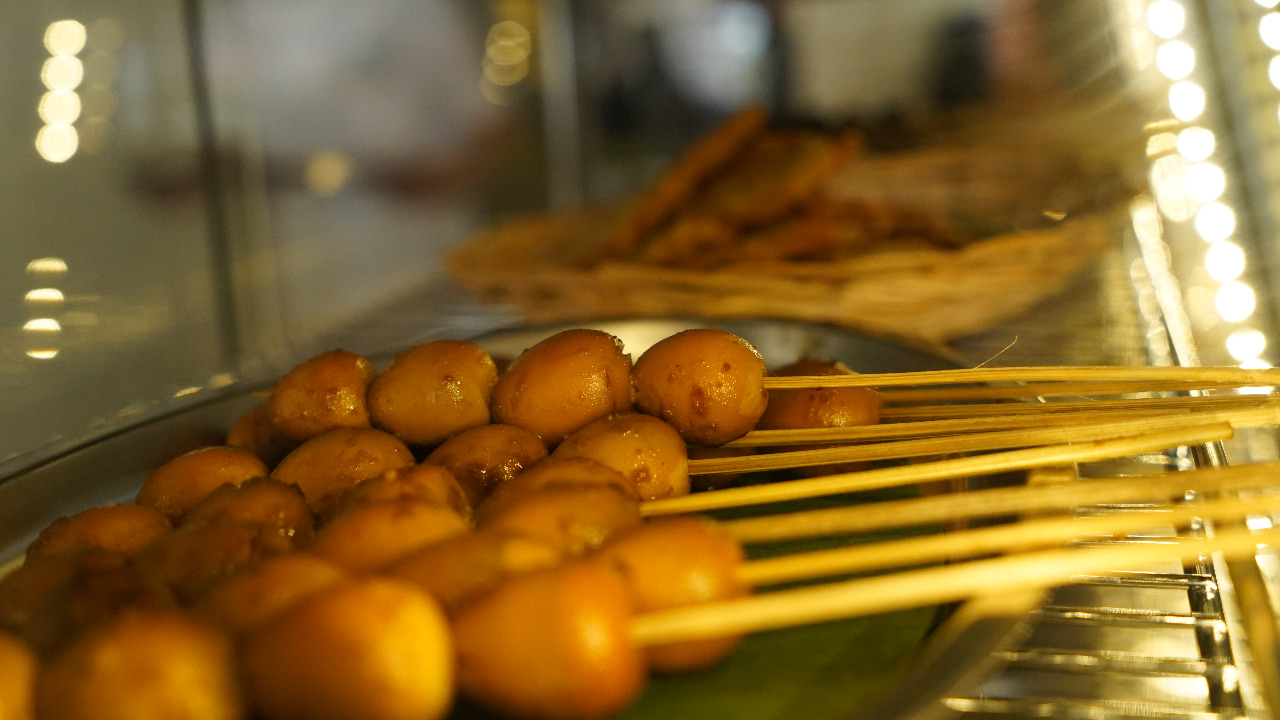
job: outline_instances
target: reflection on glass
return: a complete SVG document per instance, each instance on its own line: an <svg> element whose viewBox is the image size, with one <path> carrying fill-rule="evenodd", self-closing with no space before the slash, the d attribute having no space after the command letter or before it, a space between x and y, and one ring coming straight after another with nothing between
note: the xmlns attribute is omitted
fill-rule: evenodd
<svg viewBox="0 0 1280 720"><path fill-rule="evenodd" d="M1190 164L1181 155L1167 155L1156 160L1151 164L1150 175L1150 183L1161 211L1171 220L1182 221L1190 219L1199 207L1187 192L1186 177Z"/></svg>
<svg viewBox="0 0 1280 720"><path fill-rule="evenodd" d="M1240 322L1251 316L1256 308L1256 294L1251 287L1240 281L1234 281L1224 284L1215 295L1215 307L1220 317L1229 322Z"/></svg>
<svg viewBox="0 0 1280 720"><path fill-rule="evenodd" d="M34 318L24 323L23 330L27 332L44 333L42 332L55 333L60 332L62 328L59 322L53 318Z"/></svg>
<svg viewBox="0 0 1280 720"><path fill-rule="evenodd" d="M1216 243L1230 237L1235 230L1236 224L1236 214L1229 206L1219 202L1211 202L1197 210L1195 221L1195 228L1200 237L1209 243Z"/></svg>
<svg viewBox="0 0 1280 720"><path fill-rule="evenodd" d="M348 184L353 174L353 163L347 155L334 151L322 151L315 154L307 161L304 172L304 180L309 190L318 196L325 197L335 194Z"/></svg>
<svg viewBox="0 0 1280 720"><path fill-rule="evenodd" d="M1228 353L1236 360L1241 362L1258 358L1266 350L1267 340L1263 333L1255 329L1249 328L1243 328L1235 331L1226 339L1225 344Z"/></svg>
<svg viewBox="0 0 1280 720"><path fill-rule="evenodd" d="M1189 122L1199 117L1205 109L1206 99L1204 89L1194 82L1184 80L1174 84L1169 91L1169 108L1176 118L1185 122Z"/></svg>
<svg viewBox="0 0 1280 720"><path fill-rule="evenodd" d="M1211 156L1216 146L1216 138L1212 131L1204 127L1195 126L1184 129L1178 133L1176 144L1177 150L1183 157L1192 162L1200 162Z"/></svg>
<svg viewBox="0 0 1280 720"><path fill-rule="evenodd" d="M63 259L55 257L46 257L32 260L27 264L26 273L33 276L61 276L66 274L68 267Z"/></svg>
<svg viewBox="0 0 1280 720"><path fill-rule="evenodd" d="M1225 173L1221 167L1213 163L1207 162L1193 164L1188 168L1186 176L1187 193L1198 202L1205 203L1210 202L1222 196L1225 190L1226 178Z"/></svg>
<svg viewBox="0 0 1280 720"><path fill-rule="evenodd" d="M1276 50L1280 50L1280 13L1273 12L1266 15L1259 21L1259 33L1263 42L1272 49Z"/></svg>
<svg viewBox="0 0 1280 720"><path fill-rule="evenodd" d="M1182 31L1185 25L1186 15L1184 7L1175 0L1157 0L1148 7L1147 16L1148 26L1152 33L1159 37L1167 39L1175 36Z"/></svg>
<svg viewBox="0 0 1280 720"><path fill-rule="evenodd" d="M1177 145L1177 136L1172 133L1166 132L1162 132L1149 137L1147 143L1147 155L1153 157L1163 155L1175 149Z"/></svg>
<svg viewBox="0 0 1280 720"><path fill-rule="evenodd" d="M1228 282L1239 278L1243 273L1246 261L1244 252L1238 245L1228 242L1217 242L1208 248L1205 255L1204 264L1206 272L1216 281L1222 283Z"/></svg>
<svg viewBox="0 0 1280 720"><path fill-rule="evenodd" d="M55 125L59 124L70 125L78 119L81 111L81 103L78 93L64 90L49 91L43 95L38 106L38 113L40 117L46 124Z"/></svg>
<svg viewBox="0 0 1280 720"><path fill-rule="evenodd" d="M1269 78L1273 86L1280 89L1280 55L1269 62L1268 71Z"/></svg>
<svg viewBox="0 0 1280 720"><path fill-rule="evenodd" d="M73 56L54 56L47 59L42 66L41 75L42 82L50 90L56 91L60 90L67 91L75 90L83 80L84 74L83 62L78 58Z"/></svg>
<svg viewBox="0 0 1280 720"><path fill-rule="evenodd" d="M25 302L32 305L41 304L53 304L62 303L65 299L63 293L59 290L55 288L39 288L28 291L24 297Z"/></svg>
<svg viewBox="0 0 1280 720"><path fill-rule="evenodd" d="M1195 53L1191 46L1181 41L1172 41L1163 44L1157 49L1156 60L1157 69L1166 77L1172 80L1181 80L1190 75L1195 66L1196 60Z"/></svg>
<svg viewBox="0 0 1280 720"><path fill-rule="evenodd" d="M64 162L72 157L78 148L79 142L78 134L73 126L66 124L44 125L38 132L35 143L35 147L42 158L49 162L58 163Z"/></svg>
<svg viewBox="0 0 1280 720"><path fill-rule="evenodd" d="M68 55L76 55L84 48L87 34L85 27L79 22L74 20L62 20L51 23L46 29L44 40L44 45L47 51L53 56Z"/></svg>

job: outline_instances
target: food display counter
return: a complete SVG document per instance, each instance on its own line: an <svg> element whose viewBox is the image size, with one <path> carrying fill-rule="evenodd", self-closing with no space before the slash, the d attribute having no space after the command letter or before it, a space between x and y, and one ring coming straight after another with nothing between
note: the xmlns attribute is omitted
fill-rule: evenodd
<svg viewBox="0 0 1280 720"><path fill-rule="evenodd" d="M1236 368L1268 380L1277 323L1274 150L1280 137L1280 14L1268 0L818 0L371 2L221 0L67 3L24 3L4 26L5 167L0 169L5 302L0 310L0 573L14 573L30 543L55 519L108 503L132 502L150 472L189 449L226 443L228 431L302 361L337 348L362 355L381 373L406 349L437 339L473 339L502 364L563 328L596 328L618 337L634 361L660 340L689 328L728 330L755 345L771 369L819 355L864 374L1012 368ZM661 679L619 717L1132 718L1270 718L1280 706L1276 555L1263 546L1256 556L1218 549L1118 572L1096 567L1052 583L992 594L972 591L854 620L758 635L719 673ZM1262 466L1278 457L1270 420L1250 421L1223 437L950 480L950 495L1016 488L1059 492L1064 477L1114 479ZM1103 532L1076 545L1148 547L1271 527L1266 509L1228 520L1167 514L1217 493L1203 490L1172 503L1124 498L1073 505L1076 518L1146 512L1156 530ZM1140 385L1123 399L1252 401L1265 413L1276 382L1232 387ZM950 534L1053 510L1040 507L963 521L935 519L904 533ZM1111 402L1116 391L1100 386L1061 396L1051 391L1016 398L1026 407ZM967 453L934 449L905 464L941 462ZM1040 388L1028 373L987 385ZM462 699L452 717L490 716ZM1274 487L1221 492L1267 499ZM927 497L941 486L902 484Z"/></svg>

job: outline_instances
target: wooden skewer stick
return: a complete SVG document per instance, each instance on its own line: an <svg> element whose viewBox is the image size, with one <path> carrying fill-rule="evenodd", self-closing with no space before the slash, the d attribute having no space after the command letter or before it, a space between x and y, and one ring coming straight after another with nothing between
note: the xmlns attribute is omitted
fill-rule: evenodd
<svg viewBox="0 0 1280 720"><path fill-rule="evenodd" d="M1129 382L1162 381L1180 381L1240 387L1265 387L1280 384L1280 369L1251 370L1236 367L1128 366L1058 366L1054 367L990 367L893 373L805 376L769 376L765 378L765 387L771 389L830 387L870 387L874 388L1009 382L1086 382L1109 381Z"/></svg>
<svg viewBox="0 0 1280 720"><path fill-rule="evenodd" d="M1224 389L1233 390L1237 385L1187 381L1171 381L1167 382L1140 381L1132 382L1048 383L959 387L935 387L904 389L889 389L880 391L881 399L887 404L927 403L934 402L1076 396L1077 397L1104 396Z"/></svg>
<svg viewBox="0 0 1280 720"><path fill-rule="evenodd" d="M1186 425L1188 419L1177 416L1161 416L1149 418L1063 427L998 431L957 436L945 436L888 442L721 458L690 459L687 466L690 474L738 473L818 466L835 463L856 462L997 450L1071 442L1082 442L1137 435ZM1205 422L1211 419L1227 421L1237 428L1280 424L1280 406L1255 409L1205 413L1208 417L1197 415L1196 422Z"/></svg>
<svg viewBox="0 0 1280 720"><path fill-rule="evenodd" d="M1280 511L1280 496L1272 495L1244 499L1234 498L1166 507L1157 512L1121 511L1113 514L1085 517L1063 517L1022 521L1002 525L836 548L748 561L740 567L739 578L748 585L760 586L897 567L916 566L989 554L1025 551L1093 537L1123 536L1156 527L1177 527L1199 519L1233 519Z"/></svg>
<svg viewBox="0 0 1280 720"><path fill-rule="evenodd" d="M1031 415L1043 415L1084 411L1126 411L1150 409L1159 410L1183 409L1198 411L1215 408L1256 407L1274 403L1271 398L1255 396L1194 396L1189 397L1105 400L1042 403L1022 402L886 407L881 411L881 421L888 422L931 420L1024 414Z"/></svg>
<svg viewBox="0 0 1280 720"><path fill-rule="evenodd" d="M1280 471L1280 461L1139 476L1102 478L1062 484L1016 486L942 495L876 502L873 510L866 505L837 507L722 521L723 529L741 542L747 543L789 540L937 524L972 518L1005 516L1048 511L1063 512L1075 507L1113 503L1155 502L1165 503L1190 491L1227 492L1273 485Z"/></svg>
<svg viewBox="0 0 1280 720"><path fill-rule="evenodd" d="M633 619L632 635L637 644L646 645L718 637L777 629L963 600L972 597L1044 589L1063 584L1080 575L1117 574L1175 558L1189 563L1208 553L1221 553L1228 558L1253 557L1260 546L1280 543L1280 528L1263 531L1231 530L1210 538L1170 538L1168 543L1130 543L1032 552L781 591L737 599L649 613Z"/></svg>
<svg viewBox="0 0 1280 720"><path fill-rule="evenodd" d="M656 515L700 511L817 497L846 492L876 489L969 476L1028 469L1038 466L1093 461L1225 440L1233 436L1234 430L1229 422L1188 423L1182 428L1130 437L1080 443L1071 443L921 463L898 467L879 468L858 472L837 474L809 479L731 488L645 502L641 507L642 515Z"/></svg>

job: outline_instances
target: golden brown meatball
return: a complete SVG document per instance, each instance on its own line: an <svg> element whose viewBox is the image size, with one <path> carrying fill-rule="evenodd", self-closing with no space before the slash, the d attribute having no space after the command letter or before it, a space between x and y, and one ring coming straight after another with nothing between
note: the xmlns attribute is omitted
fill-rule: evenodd
<svg viewBox="0 0 1280 720"><path fill-rule="evenodd" d="M291 552L294 548L293 539L282 537L272 530L256 523L225 520L185 524L154 542L137 555L136 562L142 571L164 583L183 601L190 601L223 578L264 558Z"/></svg>
<svg viewBox="0 0 1280 720"><path fill-rule="evenodd" d="M256 405L237 420L228 432L226 440L226 445L245 449L259 457L269 467L273 467L300 443L286 436L277 429L271 419L269 404L265 401Z"/></svg>
<svg viewBox="0 0 1280 720"><path fill-rule="evenodd" d="M319 529L309 551L334 563L351 573L369 573L380 569L419 548L455 535L471 531L470 523L449 506L417 500L402 499L357 506L331 519Z"/></svg>
<svg viewBox="0 0 1280 720"><path fill-rule="evenodd" d="M269 477L251 478L240 485L225 485L216 489L194 506L185 517L183 523L230 520L258 524L275 532L282 537L301 542L309 540L314 532L315 518L299 487Z"/></svg>
<svg viewBox="0 0 1280 720"><path fill-rule="evenodd" d="M453 643L443 613L429 597L408 583L384 578L371 578L334 585L308 597L292 609L246 635L242 656L248 694L255 714L266 720L350 720L434 720L445 715L452 704L454 671Z"/></svg>
<svg viewBox="0 0 1280 720"><path fill-rule="evenodd" d="M497 486L508 481L525 468L548 456L547 448L538 437L528 430L511 425L492 424L465 431L448 439L425 458L424 464L441 466L450 471L462 487L472 507L477 507Z"/></svg>
<svg viewBox="0 0 1280 720"><path fill-rule="evenodd" d="M591 555L620 572L632 594L635 610L640 613L746 596L750 590L737 576L744 557L740 545L707 517L688 516L653 520L620 532ZM707 667L727 655L741 640L740 635L720 638L656 645L645 648L651 669L662 672L681 672Z"/></svg>
<svg viewBox="0 0 1280 720"><path fill-rule="evenodd" d="M640 411L663 419L672 424L686 441L692 444L715 447L741 436L753 428L766 409L768 398L764 385L766 366L758 351L740 336L714 329L699 328L682 331L659 341L643 353L635 363L636 405Z"/></svg>
<svg viewBox="0 0 1280 720"><path fill-rule="evenodd" d="M463 606L454 619L453 627L458 659L459 689L484 706L514 717L533 717L551 720L585 720L605 717L629 705L644 687L646 671L642 652L632 643L629 593L619 576L598 563L575 562L565 566L518 575Z"/></svg>
<svg viewBox="0 0 1280 720"><path fill-rule="evenodd" d="M367 359L357 354L339 349L315 356L295 366L275 384L268 401L271 422L280 433L297 442L304 442L329 430L342 427L366 428L370 426L366 398L369 385L374 378L373 366Z"/></svg>
<svg viewBox="0 0 1280 720"><path fill-rule="evenodd" d="M653 416L631 412L611 416L594 421L570 435L553 451L553 457L593 459L619 471L634 485L641 498L648 500L688 494L690 487L686 445L680 435L671 425Z"/></svg>
<svg viewBox="0 0 1280 720"><path fill-rule="evenodd" d="M498 532L476 532L455 536L419 549L386 569L386 574L413 583L433 597L449 615L479 593L495 587L506 578L523 573L556 566L564 560L564 551L544 540L522 534Z"/></svg>
<svg viewBox="0 0 1280 720"><path fill-rule="evenodd" d="M224 484L237 485L251 478L267 476L270 471L264 462L254 454L241 448L226 446L211 446L190 451L160 466L147 477L136 499L137 504L160 511L176 524L198 502L215 489Z"/></svg>
<svg viewBox="0 0 1280 720"><path fill-rule="evenodd" d="M173 526L169 518L158 510L134 504L122 503L93 507L55 521L45 528L27 548L26 557L28 561L42 556L83 548L99 548L127 555L134 554L159 537L169 532Z"/></svg>
<svg viewBox="0 0 1280 720"><path fill-rule="evenodd" d="M882 404L881 394L870 388L807 388L803 389L776 389L771 391L768 407L757 425L757 429L796 429L842 427L879 424ZM804 359L780 368L774 374L778 376L818 376L854 374L852 370L838 362L810 359ZM797 469L797 474L808 476L855 471L865 468L866 464L853 462L824 465ZM797 449L829 447L821 445L792 448Z"/></svg>
<svg viewBox="0 0 1280 720"><path fill-rule="evenodd" d="M197 599L191 608L195 616L234 635L241 635L284 612L308 596L348 578L348 574L332 562L308 553L299 552L268 558L254 565L247 567L220 581Z"/></svg>
<svg viewBox="0 0 1280 720"><path fill-rule="evenodd" d="M51 658L38 677L36 692L37 715L43 720L171 720L176 717L191 720L236 720L246 715L237 684L233 654L225 637L186 617L175 613L139 613L124 614L113 622L88 632Z"/></svg>
<svg viewBox="0 0 1280 720"><path fill-rule="evenodd" d="M493 512L482 515L478 529L494 532L519 533L542 539L573 556L598 546L617 531L640 522L639 504L633 497L611 486L597 486L548 486L504 503Z"/></svg>
<svg viewBox="0 0 1280 720"><path fill-rule="evenodd" d="M549 486L610 486L639 501L640 495L634 483L620 472L596 460L584 457L559 457L554 454L537 462L523 470L510 480L497 486L476 511L477 523L499 511L502 506L523 496Z"/></svg>
<svg viewBox="0 0 1280 720"><path fill-rule="evenodd" d="M415 464L415 459L407 446L393 435L373 428L339 428L327 432L302 444L277 465L271 476L281 481L299 486L314 512L323 514L337 499L339 495L362 481L388 471Z"/></svg>
<svg viewBox="0 0 1280 720"><path fill-rule="evenodd" d="M424 463L395 469L362 481L341 495L330 511L335 516L354 506L397 500L415 500L439 504L450 508L463 518L470 519L472 515L472 508L465 492L453 474L443 467Z"/></svg>
<svg viewBox="0 0 1280 720"><path fill-rule="evenodd" d="M490 397L497 378L496 366L486 351L474 342L446 339L424 343L396 356L388 368L372 382L368 394L369 412L374 425L394 434L410 445L432 446L459 432L490 423Z"/></svg>
<svg viewBox="0 0 1280 720"><path fill-rule="evenodd" d="M634 396L631 357L623 352L622 343L615 337L599 330L574 329L563 331L541 341L526 350L500 375L492 395L493 421L525 428L553 447L569 434L593 420L631 408Z"/></svg>
<svg viewBox="0 0 1280 720"><path fill-rule="evenodd" d="M0 631L0 720L35 720L34 690L38 664L34 651L25 643L15 636Z"/></svg>

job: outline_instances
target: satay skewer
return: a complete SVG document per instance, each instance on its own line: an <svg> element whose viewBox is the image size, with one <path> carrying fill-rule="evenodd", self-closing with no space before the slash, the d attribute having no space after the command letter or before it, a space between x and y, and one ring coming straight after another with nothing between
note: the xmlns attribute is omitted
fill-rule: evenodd
<svg viewBox="0 0 1280 720"><path fill-rule="evenodd" d="M841 493L877 489L986 474L1030 469L1034 467L1111 459L1172 448L1221 441L1232 437L1235 429L1229 422L1216 421L1207 423L1189 422L1183 427L1133 436L1078 443L1069 443L919 463L912 465L880 468L779 483L745 486L649 501L642 505L642 514L648 516L719 509L818 497Z"/></svg>
<svg viewBox="0 0 1280 720"><path fill-rule="evenodd" d="M896 422L1019 415L1046 416L1065 413L1109 411L1157 411L1186 410L1197 412L1225 408L1258 407L1275 404L1275 400L1266 397L1243 395L1226 396L1196 396L1159 398L1113 399L1040 403L1025 402L969 403L944 405L894 406L882 408L881 422Z"/></svg>
<svg viewBox="0 0 1280 720"><path fill-rule="evenodd" d="M770 630L951 602L987 595L1045 589L1067 583L1080 575L1116 574L1167 560L1193 561L1206 554L1219 553L1228 558L1253 557L1261 546L1280 543L1280 528L1255 532L1245 529L1222 532L1211 538L1169 538L1160 543L1128 543L1039 551L880 575L648 613L632 619L632 640L642 645L687 641Z"/></svg>
<svg viewBox="0 0 1280 720"><path fill-rule="evenodd" d="M1173 380L1175 381L1118 381L1034 383L948 387L931 386L905 389L892 388L879 391L886 404L903 404L1005 399L1006 400L1043 397L1068 397L1093 398L1108 396L1156 394L1197 391L1234 392L1245 386L1240 384ZM1250 394L1267 394L1274 388L1266 387L1265 391Z"/></svg>
<svg viewBox="0 0 1280 720"><path fill-rule="evenodd" d="M1185 426L1189 419L1181 416L1161 416L1146 418L1060 427L1032 428L975 433L959 436L939 436L869 444L850 445L732 457L690 459L689 474L739 473L825 465L833 463L860 462L970 452L978 452L1072 442L1087 442L1134 435ZM1215 420L1227 421L1237 428L1280 424L1280 405L1272 407L1234 411L1212 411L1197 415L1193 421L1200 423ZM824 429L817 429L811 433L811 441L819 441Z"/></svg>
<svg viewBox="0 0 1280 720"><path fill-rule="evenodd" d="M1266 387L1280 384L1280 369L1253 370L1235 367L1131 366L1035 366L1031 367L988 367L907 372L873 373L836 375L765 377L765 387L770 389L828 387L868 387L877 388L934 385L948 385L1011 382L1025 383L1030 382L1188 382L1202 386Z"/></svg>

